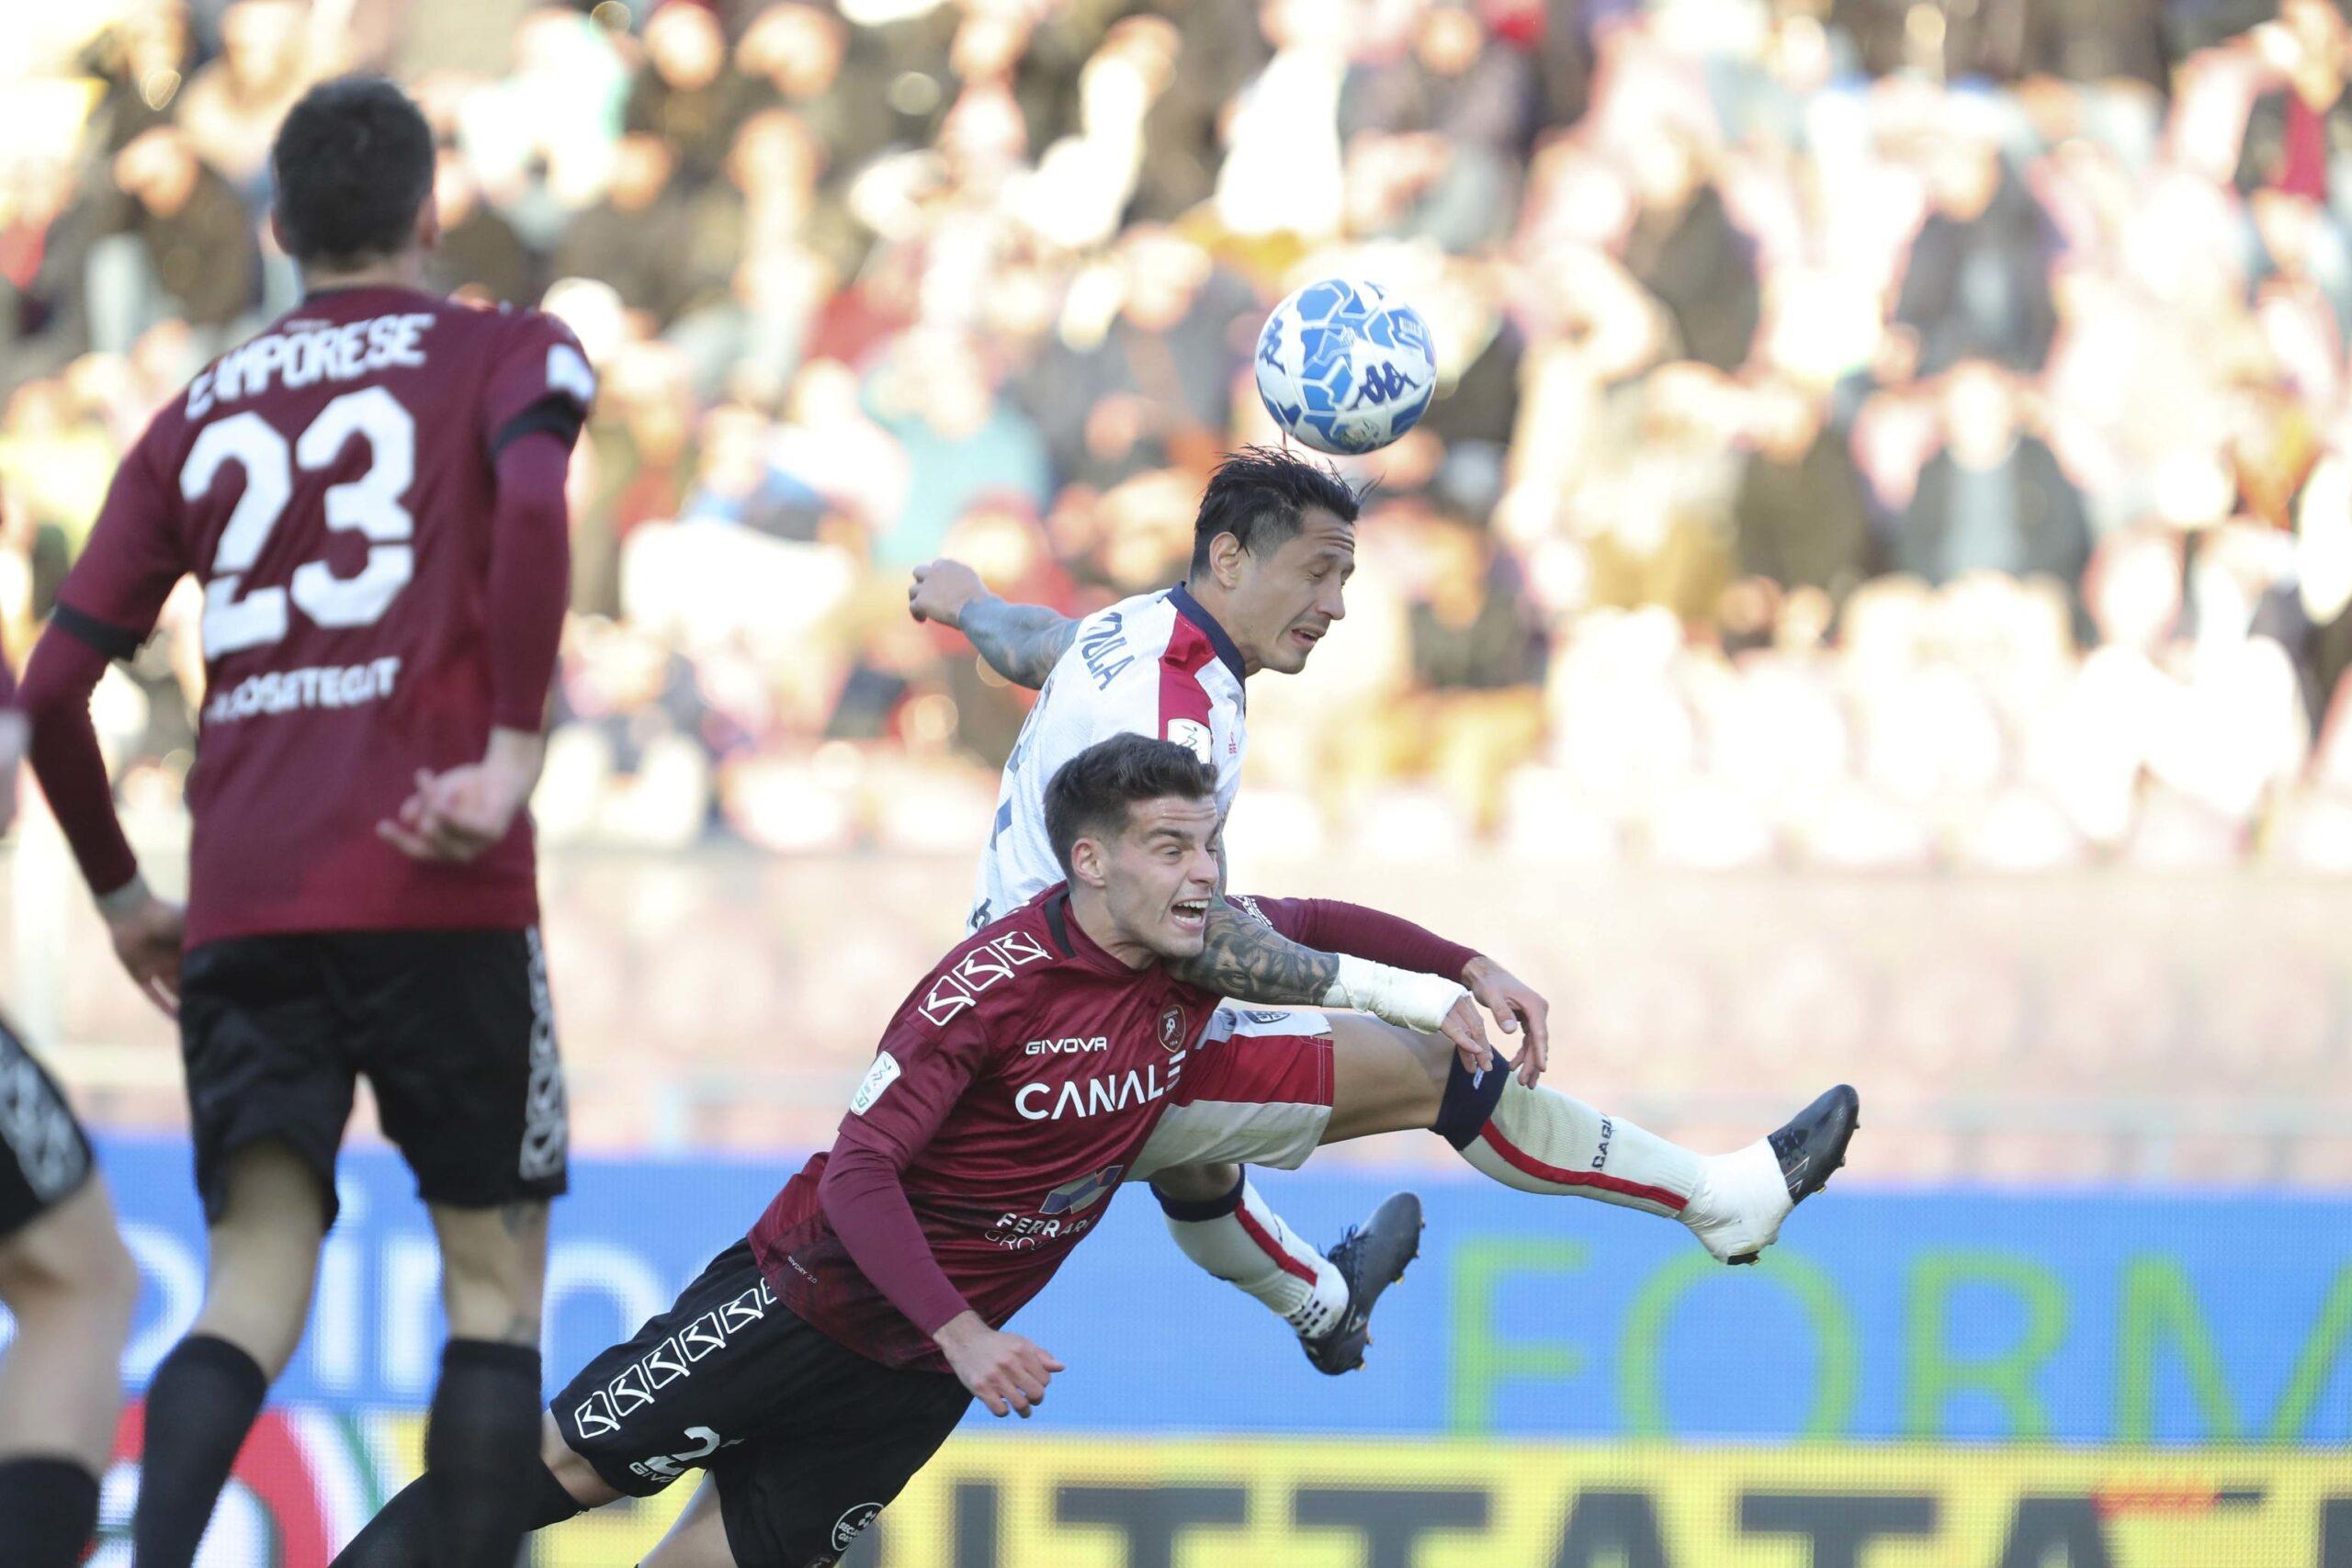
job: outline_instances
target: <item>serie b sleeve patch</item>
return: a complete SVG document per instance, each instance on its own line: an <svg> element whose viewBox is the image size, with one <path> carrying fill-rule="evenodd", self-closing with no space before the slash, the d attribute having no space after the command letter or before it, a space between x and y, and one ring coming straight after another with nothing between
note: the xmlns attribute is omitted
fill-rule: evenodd
<svg viewBox="0 0 2352 1568"><path fill-rule="evenodd" d="M1214 765L1214 748L1212 732L1209 726L1196 720L1185 718L1174 718L1168 721L1165 739L1188 748L1204 765Z"/></svg>
<svg viewBox="0 0 2352 1568"><path fill-rule="evenodd" d="M853 1096L849 1108L852 1113L862 1115L871 1109L885 1090L900 1077L902 1069L894 1056L887 1050L879 1053L865 1077Z"/></svg>

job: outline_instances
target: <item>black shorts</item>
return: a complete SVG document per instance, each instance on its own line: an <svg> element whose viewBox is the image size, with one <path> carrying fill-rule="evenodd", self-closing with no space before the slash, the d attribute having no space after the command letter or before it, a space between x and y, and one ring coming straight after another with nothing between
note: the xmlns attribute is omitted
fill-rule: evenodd
<svg viewBox="0 0 2352 1568"><path fill-rule="evenodd" d="M369 1078L385 1134L402 1151L426 1202L479 1209L560 1194L567 1185L568 1119L542 950L536 930L319 932L238 937L208 943L187 953L182 964L180 1024L199 1190L209 1220L220 1219L225 1201L224 1165L236 1150L267 1140L285 1143L318 1174L334 1220L334 1167L359 1074Z"/></svg>
<svg viewBox="0 0 2352 1568"><path fill-rule="evenodd" d="M55 1083L6 1022L0 1022L0 1240L14 1235L82 1187L95 1169L92 1154L83 1130Z"/></svg>
<svg viewBox="0 0 2352 1568"><path fill-rule="evenodd" d="M566 1443L618 1492L650 1496L693 1468L707 1469L716 1481L729 1545L740 1568L819 1568L832 1563L952 1434L971 1397L948 1372L888 1368L840 1345L791 1313L766 1286L746 1241L718 1254L667 1313L650 1320L633 1337L596 1357L556 1398L550 1409Z"/></svg>

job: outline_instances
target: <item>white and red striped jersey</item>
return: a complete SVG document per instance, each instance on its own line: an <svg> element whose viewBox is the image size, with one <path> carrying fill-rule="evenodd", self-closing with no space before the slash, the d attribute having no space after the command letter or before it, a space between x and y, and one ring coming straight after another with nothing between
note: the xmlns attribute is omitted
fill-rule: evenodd
<svg viewBox="0 0 2352 1568"><path fill-rule="evenodd" d="M1120 733L1139 733L1184 744L1214 770L1219 813L1228 813L1238 791L1245 747L1244 664L1224 628L1181 586L1163 592L1132 597L1086 617L1041 691L1005 768L967 928L976 930L1023 904L1064 876L1046 837L1046 789L1057 771L1082 750Z"/></svg>

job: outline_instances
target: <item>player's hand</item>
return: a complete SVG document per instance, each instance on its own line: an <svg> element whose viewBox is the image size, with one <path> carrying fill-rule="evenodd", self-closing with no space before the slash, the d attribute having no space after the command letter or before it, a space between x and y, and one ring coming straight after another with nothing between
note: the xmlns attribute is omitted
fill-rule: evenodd
<svg viewBox="0 0 2352 1568"><path fill-rule="evenodd" d="M458 863L472 860L504 839L536 784L542 750L540 737L501 728L494 731L482 761L439 773L418 769L413 791L401 807L396 820L379 821L379 835L413 859Z"/></svg>
<svg viewBox="0 0 2352 1568"><path fill-rule="evenodd" d="M1473 1072L1483 1072L1495 1066L1496 1055L1486 1032L1484 1020L1471 996L1464 995L1458 999L1441 1024L1439 1032L1454 1046L1458 1058L1465 1068Z"/></svg>
<svg viewBox="0 0 2352 1568"><path fill-rule="evenodd" d="M967 1311L944 1325L933 1337L959 1380L998 1418L1015 1413L1026 1419L1042 1402L1051 1375L1066 1370L1062 1362L1024 1337L990 1328L974 1313Z"/></svg>
<svg viewBox="0 0 2352 1568"><path fill-rule="evenodd" d="M962 611L972 600L988 595L987 588L976 571L960 562L944 558L914 568L909 595L910 612L917 621L931 621L960 630Z"/></svg>
<svg viewBox="0 0 2352 1568"><path fill-rule="evenodd" d="M136 985L168 1016L176 1017L178 1010L180 969L184 935L181 908L147 892L142 884L135 883L112 908L104 900L101 908L117 956Z"/></svg>
<svg viewBox="0 0 2352 1568"><path fill-rule="evenodd" d="M1512 1065L1522 1086L1532 1087L1548 1066L1548 1002L1544 997L1484 955L1473 958L1463 971L1463 982L1504 1033L1523 1033L1523 1048Z"/></svg>

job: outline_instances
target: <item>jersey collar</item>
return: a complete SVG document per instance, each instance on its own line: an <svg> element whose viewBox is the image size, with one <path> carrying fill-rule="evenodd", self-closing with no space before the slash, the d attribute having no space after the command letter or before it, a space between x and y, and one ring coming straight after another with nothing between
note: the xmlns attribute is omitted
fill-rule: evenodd
<svg viewBox="0 0 2352 1568"><path fill-rule="evenodd" d="M1204 633L1220 661L1227 667L1238 683L1247 682L1246 667L1238 649L1222 626L1194 598L1184 584L1179 583L1169 592L1168 598L1178 613Z"/></svg>

